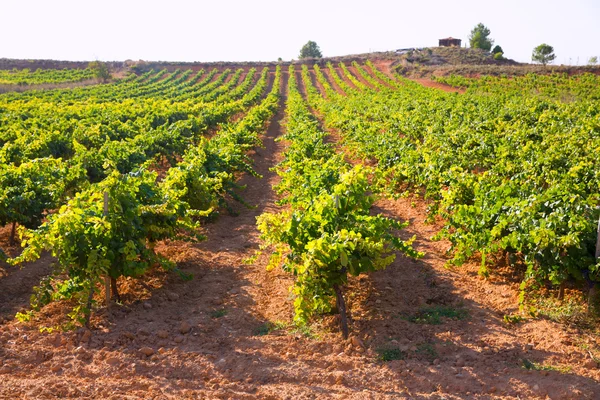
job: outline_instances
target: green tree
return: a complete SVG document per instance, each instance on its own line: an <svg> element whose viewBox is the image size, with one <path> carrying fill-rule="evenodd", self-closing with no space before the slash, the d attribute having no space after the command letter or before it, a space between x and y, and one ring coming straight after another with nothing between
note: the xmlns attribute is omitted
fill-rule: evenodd
<svg viewBox="0 0 600 400"><path fill-rule="evenodd" d="M109 70L107 64L99 61L93 61L88 64L88 68L92 71L95 77L103 82L105 82L111 78L111 75Z"/></svg>
<svg viewBox="0 0 600 400"><path fill-rule="evenodd" d="M534 48L532 55L532 61L540 63L544 65L544 66L553 61L556 57L553 47L544 43Z"/></svg>
<svg viewBox="0 0 600 400"><path fill-rule="evenodd" d="M489 38L490 30L486 26L480 23L474 27L469 37L470 48L477 48L485 50L490 51L492 47L494 41Z"/></svg>
<svg viewBox="0 0 600 400"><path fill-rule="evenodd" d="M592 56L594 57L590 57L590 59L588 61L588 65L597 65L598 63L598 57L596 56Z"/></svg>
<svg viewBox="0 0 600 400"><path fill-rule="evenodd" d="M300 52L299 58L301 59L310 58L322 58L322 54L320 49L316 42L312 41L308 41L302 48Z"/></svg>
<svg viewBox="0 0 600 400"><path fill-rule="evenodd" d="M495 54L500 53L504 53L503 48L502 50L501 46L497 45L492 49L491 53L495 55Z"/></svg>

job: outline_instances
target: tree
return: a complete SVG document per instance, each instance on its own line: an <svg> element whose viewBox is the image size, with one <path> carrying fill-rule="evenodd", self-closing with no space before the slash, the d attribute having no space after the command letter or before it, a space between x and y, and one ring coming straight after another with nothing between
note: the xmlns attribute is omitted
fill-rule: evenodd
<svg viewBox="0 0 600 400"><path fill-rule="evenodd" d="M588 61L588 65L597 65L598 63L598 57L596 56L592 56L594 57L590 57L590 59Z"/></svg>
<svg viewBox="0 0 600 400"><path fill-rule="evenodd" d="M553 47L544 43L534 48L532 55L532 61L540 63L544 65L552 62L556 58Z"/></svg>
<svg viewBox="0 0 600 400"><path fill-rule="evenodd" d="M469 37L470 47L473 48L477 48L485 50L490 51L492 47L494 41L488 37L491 32L486 26L480 23L474 27Z"/></svg>
<svg viewBox="0 0 600 400"><path fill-rule="evenodd" d="M111 76L107 64L99 61L93 61L88 64L88 68L92 71L95 77L103 82L105 82L112 77Z"/></svg>
<svg viewBox="0 0 600 400"><path fill-rule="evenodd" d="M310 58L322 58L322 54L320 49L316 42L312 41L308 41L302 48L300 52L299 58L301 59Z"/></svg>
<svg viewBox="0 0 600 400"><path fill-rule="evenodd" d="M500 53L504 53L503 48L502 50L501 46L497 45L492 49L491 53L495 55L495 54Z"/></svg>

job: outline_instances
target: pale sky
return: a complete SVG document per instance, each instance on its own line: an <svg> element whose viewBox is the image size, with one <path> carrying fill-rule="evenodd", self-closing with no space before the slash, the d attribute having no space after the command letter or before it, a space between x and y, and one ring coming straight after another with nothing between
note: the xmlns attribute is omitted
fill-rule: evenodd
<svg viewBox="0 0 600 400"><path fill-rule="evenodd" d="M600 56L600 0L478 0L426 0L394 1L372 0L319 1L229 0L166 1L98 0L0 0L2 20L0 27L0 58L19 58L120 61L130 59L173 61L275 61L279 57L288 60L297 58L300 48L309 40L316 41L325 56L333 56L391 50L400 48L437 46L437 39L451 36L462 39L464 45L472 28L481 21L491 30L491 38L504 49L506 57L530 63L532 49L543 42L554 46L557 57L555 64L585 64L591 56Z"/></svg>

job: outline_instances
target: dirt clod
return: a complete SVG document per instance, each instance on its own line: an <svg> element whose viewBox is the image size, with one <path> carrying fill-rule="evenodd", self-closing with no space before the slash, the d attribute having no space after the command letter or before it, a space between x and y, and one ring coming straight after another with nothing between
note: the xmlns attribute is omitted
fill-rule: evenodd
<svg viewBox="0 0 600 400"><path fill-rule="evenodd" d="M115 366L120 364L120 359L116 357L110 357L105 360L106 364L110 365L111 366Z"/></svg>
<svg viewBox="0 0 600 400"><path fill-rule="evenodd" d="M169 301L174 301L172 302L179 300L180 297L178 293L174 292L167 292L166 294Z"/></svg>
<svg viewBox="0 0 600 400"><path fill-rule="evenodd" d="M139 349L139 351L140 353L146 356L150 356L154 354L155 350L149 347L143 347Z"/></svg>
<svg viewBox="0 0 600 400"><path fill-rule="evenodd" d="M180 325L179 330L181 334L185 334L189 333L192 327L187 321L183 321Z"/></svg>
<svg viewBox="0 0 600 400"><path fill-rule="evenodd" d="M164 339L168 338L169 334L168 331L164 330L159 330L157 333L157 337Z"/></svg>

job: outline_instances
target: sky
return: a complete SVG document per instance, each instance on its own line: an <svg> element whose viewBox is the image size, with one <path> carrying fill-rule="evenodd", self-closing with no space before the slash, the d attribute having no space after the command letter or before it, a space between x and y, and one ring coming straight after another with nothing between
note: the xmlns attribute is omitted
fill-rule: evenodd
<svg viewBox="0 0 600 400"><path fill-rule="evenodd" d="M450 36L462 39L464 47L472 27L481 22L491 30L491 38L503 48L506 57L522 62L530 62L533 48L543 42L553 46L557 57L554 64L586 64L591 56L600 56L600 0L479 0L343 1L228 0L164 1L104 0L98 1L70 0L0 0L0 9L3 17L0 26L0 58L121 61L126 60L179 61L262 61L289 60L297 58L300 48L309 40L316 41L325 56L337 56L412 47L437 47L438 39Z"/></svg>

